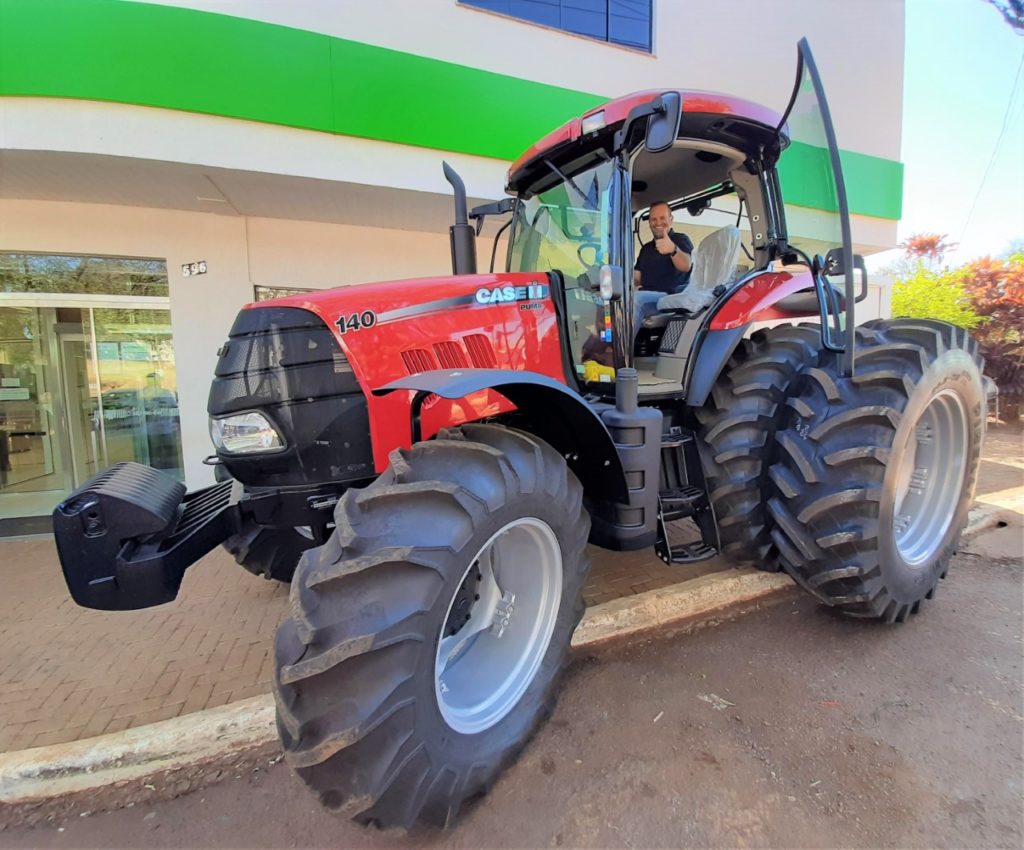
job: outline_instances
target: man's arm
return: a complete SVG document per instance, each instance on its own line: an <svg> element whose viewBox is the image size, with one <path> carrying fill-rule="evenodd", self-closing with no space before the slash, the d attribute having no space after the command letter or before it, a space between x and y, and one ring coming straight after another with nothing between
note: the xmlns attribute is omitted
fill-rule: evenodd
<svg viewBox="0 0 1024 850"><path fill-rule="evenodd" d="M674 243L678 250L672 255L671 259L674 267L681 272L689 272L692 268L692 257L693 245L691 240L684 234L672 232L671 236Z"/></svg>
<svg viewBox="0 0 1024 850"><path fill-rule="evenodd" d="M638 289L642 289L641 277L641 273L638 269L634 269L634 286Z"/></svg>
<svg viewBox="0 0 1024 850"><path fill-rule="evenodd" d="M691 255L680 248L671 258L674 267L681 272L689 272L692 267L692 260Z"/></svg>
<svg viewBox="0 0 1024 850"><path fill-rule="evenodd" d="M691 270L692 262L691 258L692 242L683 234L677 234L673 232L655 240L656 250L661 254L669 257L675 269L680 272L687 272Z"/></svg>

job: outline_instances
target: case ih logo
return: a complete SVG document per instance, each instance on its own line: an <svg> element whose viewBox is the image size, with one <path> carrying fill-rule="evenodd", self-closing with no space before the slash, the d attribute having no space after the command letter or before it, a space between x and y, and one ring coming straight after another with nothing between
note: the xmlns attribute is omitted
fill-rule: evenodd
<svg viewBox="0 0 1024 850"><path fill-rule="evenodd" d="M505 303L546 298L549 293L547 285L534 283L522 286L504 286L492 288L479 288L475 294L475 299L478 304L490 304Z"/></svg>

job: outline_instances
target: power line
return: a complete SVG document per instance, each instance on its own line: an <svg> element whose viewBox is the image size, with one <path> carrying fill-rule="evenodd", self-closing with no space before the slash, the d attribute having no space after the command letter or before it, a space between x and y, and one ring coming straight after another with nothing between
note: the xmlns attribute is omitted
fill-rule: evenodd
<svg viewBox="0 0 1024 850"><path fill-rule="evenodd" d="M1024 52L1021 58L1004 114L1001 128L991 155L959 236L958 243L962 243L985 185L998 156L1005 134L1010 122L1010 118L1013 113L1013 106L1017 98L1024 69Z"/></svg>

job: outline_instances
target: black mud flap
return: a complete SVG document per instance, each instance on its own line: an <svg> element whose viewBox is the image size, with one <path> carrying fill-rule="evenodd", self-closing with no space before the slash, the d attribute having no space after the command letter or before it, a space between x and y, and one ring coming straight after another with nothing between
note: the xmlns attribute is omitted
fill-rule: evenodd
<svg viewBox="0 0 1024 850"><path fill-rule="evenodd" d="M185 570L232 534L237 501L234 482L227 481L188 494L182 484L161 471L132 461L116 465L89 480L56 508L53 515L55 539L64 575L72 597L80 606L103 610L133 610L170 602L176 598Z"/></svg>

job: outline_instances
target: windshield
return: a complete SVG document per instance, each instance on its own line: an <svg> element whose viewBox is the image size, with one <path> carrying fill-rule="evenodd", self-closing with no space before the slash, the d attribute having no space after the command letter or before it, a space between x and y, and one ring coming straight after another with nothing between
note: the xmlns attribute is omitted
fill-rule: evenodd
<svg viewBox="0 0 1024 850"><path fill-rule="evenodd" d="M600 267L610 261L612 230L614 224L611 206L611 189L616 167L608 160L577 172L570 171L565 179L552 173L555 183L535 194L524 193L517 205L512 227L509 272L559 272L563 280L571 352L578 374L584 375L584 359L611 365L611 345L603 340L605 305L598 293Z"/></svg>

